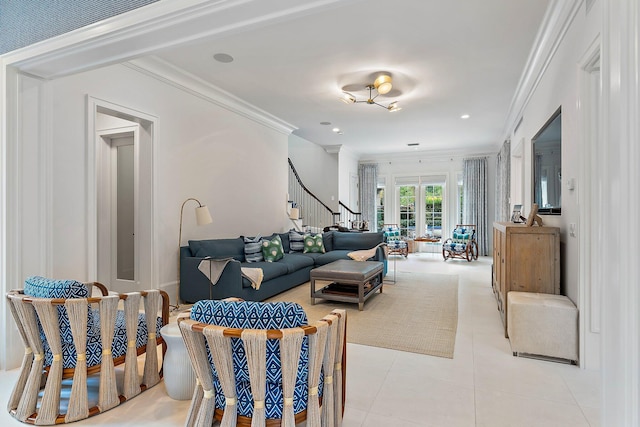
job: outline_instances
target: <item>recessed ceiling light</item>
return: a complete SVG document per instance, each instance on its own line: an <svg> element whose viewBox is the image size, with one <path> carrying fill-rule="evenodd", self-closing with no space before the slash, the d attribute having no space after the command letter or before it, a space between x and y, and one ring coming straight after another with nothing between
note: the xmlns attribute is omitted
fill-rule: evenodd
<svg viewBox="0 0 640 427"><path fill-rule="evenodd" d="M325 121L321 122L320 121L320 125L331 125L331 122Z"/></svg>
<svg viewBox="0 0 640 427"><path fill-rule="evenodd" d="M216 53L218 54L214 54L213 57L216 61L223 63L229 63L234 61L234 59L231 55L224 53Z"/></svg>
<svg viewBox="0 0 640 427"><path fill-rule="evenodd" d="M340 129L336 127L336 128L331 129L333 130L333 132L338 133L340 132Z"/></svg>
<svg viewBox="0 0 640 427"><path fill-rule="evenodd" d="M466 119L470 118L470 115L468 114L464 114L459 117L462 119Z"/></svg>

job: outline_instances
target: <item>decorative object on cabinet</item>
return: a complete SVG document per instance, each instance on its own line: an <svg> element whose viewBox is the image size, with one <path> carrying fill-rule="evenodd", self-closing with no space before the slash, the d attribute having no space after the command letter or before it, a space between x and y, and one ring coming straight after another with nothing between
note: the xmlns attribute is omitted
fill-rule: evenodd
<svg viewBox="0 0 640 427"><path fill-rule="evenodd" d="M534 203L528 217L526 221L526 226L529 227L533 226L534 222L536 222L539 226L543 226L543 222L540 216L537 215L538 211L538 204Z"/></svg>
<svg viewBox="0 0 640 427"><path fill-rule="evenodd" d="M519 204L514 205L514 206L511 218L511 222L515 223L519 223L523 222L523 218L521 214L522 205L520 204Z"/></svg>
<svg viewBox="0 0 640 427"><path fill-rule="evenodd" d="M552 294L560 294L560 230L556 227L541 226L537 227L528 227L524 224L516 224L509 222L495 222L493 238L493 277L492 284L498 307L504 325L505 337L507 337L507 293L511 291L534 292Z"/></svg>

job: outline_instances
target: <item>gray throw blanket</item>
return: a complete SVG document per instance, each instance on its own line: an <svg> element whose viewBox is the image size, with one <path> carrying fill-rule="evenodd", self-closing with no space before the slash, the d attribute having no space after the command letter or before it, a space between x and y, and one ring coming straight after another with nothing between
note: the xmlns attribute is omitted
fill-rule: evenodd
<svg viewBox="0 0 640 427"><path fill-rule="evenodd" d="M215 285L218 281L224 270L228 262L234 261L232 257L221 259L215 259L208 257L206 257L199 263L198 268L210 281L212 285ZM252 287L257 290L259 289L263 278L263 272L261 268L253 268L241 267L242 276L247 278L251 283Z"/></svg>

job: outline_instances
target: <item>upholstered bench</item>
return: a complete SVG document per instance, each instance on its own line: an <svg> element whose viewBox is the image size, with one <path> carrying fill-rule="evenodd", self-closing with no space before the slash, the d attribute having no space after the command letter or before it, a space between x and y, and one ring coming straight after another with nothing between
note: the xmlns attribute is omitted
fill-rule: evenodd
<svg viewBox="0 0 640 427"><path fill-rule="evenodd" d="M508 333L514 357L522 353L577 361L578 357L578 324L578 311L572 301L566 296L550 294L510 291L507 296L507 317Z"/></svg>

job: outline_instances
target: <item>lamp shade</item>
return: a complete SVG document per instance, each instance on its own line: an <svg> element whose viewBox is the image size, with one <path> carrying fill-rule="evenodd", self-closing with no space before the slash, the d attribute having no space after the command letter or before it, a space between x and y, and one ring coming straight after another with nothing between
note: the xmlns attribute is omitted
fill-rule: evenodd
<svg viewBox="0 0 640 427"><path fill-rule="evenodd" d="M383 74L376 78L374 82L374 86L378 92L378 93L382 95L386 94L391 91L392 87L391 77L389 75Z"/></svg>
<svg viewBox="0 0 640 427"><path fill-rule="evenodd" d="M290 213L290 219L294 220L298 220L299 218L299 208L291 208Z"/></svg>
<svg viewBox="0 0 640 427"><path fill-rule="evenodd" d="M200 225L199 226L208 224L212 223L212 218L209 211L207 205L202 205L204 206L197 207L195 211L196 213L196 217L197 225Z"/></svg>
<svg viewBox="0 0 640 427"><path fill-rule="evenodd" d="M341 96L340 95L340 100L347 104L352 104L356 102L356 100L355 96L347 92L343 92Z"/></svg>

